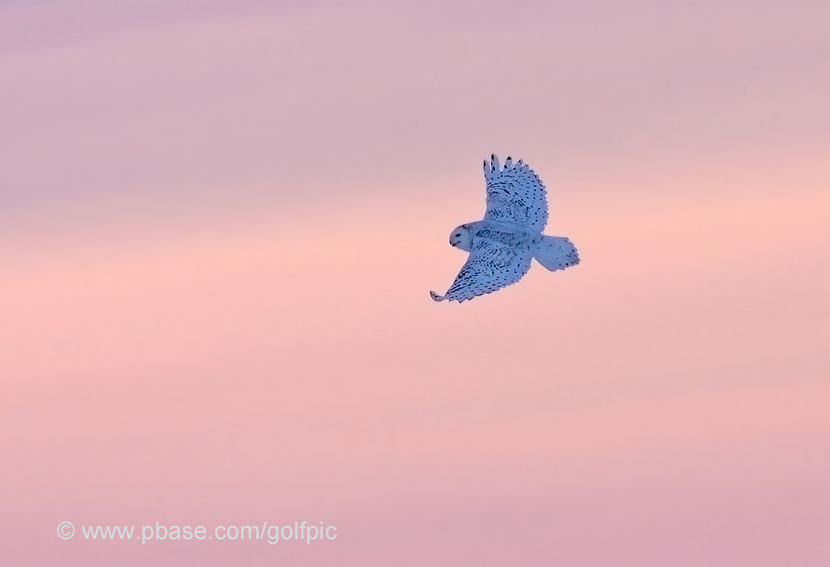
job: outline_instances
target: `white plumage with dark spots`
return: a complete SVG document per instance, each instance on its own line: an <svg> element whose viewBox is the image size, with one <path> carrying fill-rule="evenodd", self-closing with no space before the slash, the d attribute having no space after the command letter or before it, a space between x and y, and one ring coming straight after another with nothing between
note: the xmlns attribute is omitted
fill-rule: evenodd
<svg viewBox="0 0 830 567"><path fill-rule="evenodd" d="M494 154L489 162L484 160L484 173L486 184L486 209L483 220L461 225L450 234L450 245L470 253L468 259L445 295L429 292L435 301L445 300L462 302L518 282L528 272L533 258L551 272L579 264L579 258L575 247L567 238L542 235L548 219L548 208L545 186L535 173L520 160L514 164L509 156L502 168Z"/></svg>

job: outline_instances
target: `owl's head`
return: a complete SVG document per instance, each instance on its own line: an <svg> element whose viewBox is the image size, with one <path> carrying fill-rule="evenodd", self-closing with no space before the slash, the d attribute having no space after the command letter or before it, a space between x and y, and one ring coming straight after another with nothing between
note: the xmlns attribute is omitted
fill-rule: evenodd
<svg viewBox="0 0 830 567"><path fill-rule="evenodd" d="M472 232L470 229L469 225L462 225L453 230L450 236L449 241L452 246L468 252L470 252L472 247Z"/></svg>

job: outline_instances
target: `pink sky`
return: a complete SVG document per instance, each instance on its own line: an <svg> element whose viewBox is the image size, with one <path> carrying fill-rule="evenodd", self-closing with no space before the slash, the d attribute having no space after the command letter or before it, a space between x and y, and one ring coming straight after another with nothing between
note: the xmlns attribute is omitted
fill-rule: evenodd
<svg viewBox="0 0 830 567"><path fill-rule="evenodd" d="M653 2L388 4L207 2L42 2L0 5L0 450L0 563L11 565L338 565L823 566L830 563L830 251L830 62L829 9L823 2L699 2L669 7ZM481 217L484 201L481 160L492 152L526 159L547 184L553 211L547 233L571 237L583 258L579 267L552 274L536 265L518 285L462 305L432 303L427 291L445 292L465 257L446 243L452 227ZM215 541L85 541L80 526L206 525L284 525L304 521L337 525L337 540L316 542ZM78 533L65 542L55 532L61 521L72 521Z"/></svg>

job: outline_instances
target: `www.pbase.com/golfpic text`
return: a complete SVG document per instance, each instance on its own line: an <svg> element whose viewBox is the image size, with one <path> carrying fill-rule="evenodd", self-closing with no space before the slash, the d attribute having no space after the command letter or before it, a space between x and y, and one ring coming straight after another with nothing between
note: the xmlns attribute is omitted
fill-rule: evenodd
<svg viewBox="0 0 830 567"><path fill-rule="evenodd" d="M306 545L316 540L335 540L337 536L337 528L332 525L326 526L321 521L319 527L315 524L308 524L308 521L296 522L292 525L269 525L267 521L260 525L229 526L217 525L211 530L201 525L193 526L163 525L157 521L154 525L142 525L139 533L134 526L81 526L81 533L84 540L134 540L143 543L154 540L187 541L194 540L262 540L274 545L281 541L305 541ZM77 534L73 523L65 521L58 524L57 531L59 538L66 540L72 539Z"/></svg>

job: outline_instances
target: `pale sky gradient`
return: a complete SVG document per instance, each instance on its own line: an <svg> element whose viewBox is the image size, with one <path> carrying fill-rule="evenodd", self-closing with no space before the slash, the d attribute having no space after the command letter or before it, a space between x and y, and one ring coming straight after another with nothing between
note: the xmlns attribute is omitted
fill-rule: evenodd
<svg viewBox="0 0 830 567"><path fill-rule="evenodd" d="M0 2L0 453L0 563L11 565L338 565L823 566L830 563L830 223L830 5L819 1L418 3L129 2ZM570 236L583 262L553 275L536 264L522 283L463 305L434 304L427 291L445 292L465 257L446 243L452 227L481 217L485 203L480 161L492 152L526 159L547 184L553 209L548 234ZM293 524L294 520L337 525L338 540L314 543L84 541L80 525L135 525ZM64 519L75 523L77 536L65 542L54 531Z"/></svg>

